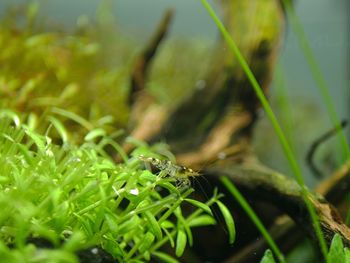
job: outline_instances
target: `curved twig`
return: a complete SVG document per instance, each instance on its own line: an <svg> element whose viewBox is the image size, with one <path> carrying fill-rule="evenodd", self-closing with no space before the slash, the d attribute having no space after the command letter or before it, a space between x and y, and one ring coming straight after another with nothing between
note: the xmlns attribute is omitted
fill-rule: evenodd
<svg viewBox="0 0 350 263"><path fill-rule="evenodd" d="M325 133L313 142L310 147L307 154L306 159L308 165L311 170L316 177L321 178L323 177L322 173L315 163L314 160L315 153L319 146L338 132L338 128L336 127L335 127ZM340 129L344 129L348 123L347 124L347 120L343 120L340 124Z"/></svg>
<svg viewBox="0 0 350 263"><path fill-rule="evenodd" d="M132 105L135 101L135 93L136 93L144 89L146 76L149 65L157 50L162 41L168 32L169 26L172 20L174 12L173 9L168 9L164 15L155 33L140 56L137 59L134 66L132 74L131 83L131 90L129 96L129 104Z"/></svg>

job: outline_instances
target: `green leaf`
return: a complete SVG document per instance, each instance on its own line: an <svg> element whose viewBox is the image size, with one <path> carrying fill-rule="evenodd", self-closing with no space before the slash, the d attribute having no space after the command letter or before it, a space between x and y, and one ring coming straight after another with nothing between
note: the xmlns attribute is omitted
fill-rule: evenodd
<svg viewBox="0 0 350 263"><path fill-rule="evenodd" d="M65 251L68 251L73 252L83 248L86 246L86 238L85 234L81 231L75 231L64 243L63 247Z"/></svg>
<svg viewBox="0 0 350 263"><path fill-rule="evenodd" d="M173 223L172 222L168 220L164 220L161 224L162 227L165 228L174 228L175 227Z"/></svg>
<svg viewBox="0 0 350 263"><path fill-rule="evenodd" d="M119 234L125 234L130 232L136 229L140 226L140 218L136 215L119 225Z"/></svg>
<svg viewBox="0 0 350 263"><path fill-rule="evenodd" d="M140 246L139 245L139 249L140 253L143 253L147 251L152 245L155 239L155 237L151 232L147 232L143 238L140 242L142 242Z"/></svg>
<svg viewBox="0 0 350 263"><path fill-rule="evenodd" d="M173 248L175 247L175 243L173 237L166 228L162 227L162 228L164 232L168 238L171 246Z"/></svg>
<svg viewBox="0 0 350 263"><path fill-rule="evenodd" d="M191 247L193 244L193 238L191 230L188 223L185 219L182 214L181 208L179 207L178 206L174 212L178 220L178 228L184 228L184 229L186 233L188 242Z"/></svg>
<svg viewBox="0 0 350 263"><path fill-rule="evenodd" d="M192 219L189 223L189 227L198 227L202 226L215 225L216 223L215 219L211 216L207 215L202 215Z"/></svg>
<svg viewBox="0 0 350 263"><path fill-rule="evenodd" d="M156 181L157 178L158 177L150 172L151 171L146 170L144 171L142 171L141 176L140 174L139 178L141 181L152 182Z"/></svg>
<svg viewBox="0 0 350 263"><path fill-rule="evenodd" d="M261 263L275 263L275 262L272 252L268 249L267 251L266 249L264 256L260 262Z"/></svg>
<svg viewBox="0 0 350 263"><path fill-rule="evenodd" d="M27 163L27 164L32 165L33 165L33 159L30 152L27 147L21 144L17 144L19 150Z"/></svg>
<svg viewBox="0 0 350 263"><path fill-rule="evenodd" d="M86 217L81 216L76 213L74 213L75 216L79 222L83 227L85 230L85 231L87 234L92 236L94 233L93 229L92 228L88 218L85 216Z"/></svg>
<svg viewBox="0 0 350 263"><path fill-rule="evenodd" d="M6 117L10 118L14 122L17 127L20 126L21 122L20 119L16 113L10 110L5 109L1 109L3 110L0 110L0 116L1 118Z"/></svg>
<svg viewBox="0 0 350 263"><path fill-rule="evenodd" d="M106 134L105 130L102 129L102 128L99 128L95 129L91 131L85 136L84 140L87 141L92 141L96 138L100 137L104 137Z"/></svg>
<svg viewBox="0 0 350 263"><path fill-rule="evenodd" d="M82 126L88 130L92 130L93 129L93 125L85 119L82 117L72 112L64 110L60 108L58 108L54 107L56 108L52 108L52 112L56 114L60 115L67 118L68 119L74 121Z"/></svg>
<svg viewBox="0 0 350 263"><path fill-rule="evenodd" d="M36 114L32 113L30 113L27 120L27 124L29 128L29 129L34 130L37 128L38 124L38 116Z"/></svg>
<svg viewBox="0 0 350 263"><path fill-rule="evenodd" d="M183 253L185 249L187 241L187 237L185 231L183 229L179 229L177 235L176 244L176 248L175 253L177 257L180 257Z"/></svg>
<svg viewBox="0 0 350 263"><path fill-rule="evenodd" d="M1 240L0 241L0 255L4 256L3 255L9 256L11 255L11 251L5 243ZM4 259L3 257L2 260Z"/></svg>
<svg viewBox="0 0 350 263"><path fill-rule="evenodd" d="M342 240L339 234L335 234L332 241L328 255L328 263L338 263L345 262L346 257L345 256L343 244Z"/></svg>
<svg viewBox="0 0 350 263"><path fill-rule="evenodd" d="M164 180L160 181L157 184L162 187L168 190L169 190L170 193L177 193L175 194L180 195L180 193L178 189L172 184L166 181L162 181Z"/></svg>
<svg viewBox="0 0 350 263"><path fill-rule="evenodd" d="M188 242L191 247L193 244L193 238L191 230L189 225L185 220L183 223L183 226L187 235Z"/></svg>
<svg viewBox="0 0 350 263"><path fill-rule="evenodd" d="M153 233L159 241L160 240L162 239L162 232L160 227L156 219L150 211L146 211L144 214L146 217L148 221L148 225L149 225Z"/></svg>
<svg viewBox="0 0 350 263"><path fill-rule="evenodd" d="M151 257L150 253L148 250L143 253L143 257L146 261L150 261Z"/></svg>
<svg viewBox="0 0 350 263"><path fill-rule="evenodd" d="M188 202L193 205L203 210L208 213L208 214L213 215L211 210L209 206L203 203L196 200L190 199L186 199L188 198L184 199L187 203Z"/></svg>
<svg viewBox="0 0 350 263"><path fill-rule="evenodd" d="M229 210L228 209L222 202L218 201L216 202L224 218L227 228L229 235L229 242L230 244L234 243L236 234L234 221Z"/></svg>
<svg viewBox="0 0 350 263"><path fill-rule="evenodd" d="M44 140L42 135L37 134L28 128L25 128L25 132L32 140L36 145L37 146L39 151L41 152L45 152L45 145Z"/></svg>
<svg viewBox="0 0 350 263"><path fill-rule="evenodd" d="M53 125L59 134L64 144L65 143L68 141L68 133L65 128L63 124L57 118L50 116L49 115L48 119Z"/></svg>
<svg viewBox="0 0 350 263"><path fill-rule="evenodd" d="M141 201L140 201L137 206L137 207L135 208L140 209L144 208L150 205L151 203L149 199L145 199Z"/></svg>
<svg viewBox="0 0 350 263"><path fill-rule="evenodd" d="M106 214L105 215L106 222L108 226L110 231L114 234L118 234L119 228L118 223L117 225L116 219L114 215Z"/></svg>
<svg viewBox="0 0 350 263"><path fill-rule="evenodd" d="M346 263L350 263L350 250L346 248L344 249L345 257L345 261Z"/></svg>
<svg viewBox="0 0 350 263"><path fill-rule="evenodd" d="M160 252L154 251L156 252L152 252L152 255L157 258L160 259L161 262L168 263L179 263L179 261L167 254L162 252Z"/></svg>

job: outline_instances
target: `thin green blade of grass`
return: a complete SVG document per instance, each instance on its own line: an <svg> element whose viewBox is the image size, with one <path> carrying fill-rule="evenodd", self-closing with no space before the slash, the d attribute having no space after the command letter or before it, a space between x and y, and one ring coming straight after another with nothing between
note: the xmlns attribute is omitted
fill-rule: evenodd
<svg viewBox="0 0 350 263"><path fill-rule="evenodd" d="M319 241L323 256L327 261L327 247L320 225L317 215L313 207L308 198L308 191L305 185L301 170L298 164L290 146L280 126L274 113L261 88L249 66L239 49L235 42L230 35L218 17L215 12L206 0L201 0L203 5L210 15L224 38L229 48L236 57L246 75L252 86L267 115L271 122L285 153L286 156L294 173L296 180L300 186L303 199L306 205L311 218L316 235Z"/></svg>
<svg viewBox="0 0 350 263"><path fill-rule="evenodd" d="M232 183L228 178L223 176L220 180L234 197L239 203L244 210L248 215L258 229L261 233L279 260L279 262L286 262L282 253L260 220L248 203L238 190Z"/></svg>
<svg viewBox="0 0 350 263"><path fill-rule="evenodd" d="M340 142L343 151L347 159L350 159L350 148L345 134L341 127L341 123L331 98L330 92L323 75L314 55L304 30L298 18L292 5L290 0L283 0L282 2L285 8L290 19L291 25L297 37L297 39L306 59L313 77L317 85L319 91L322 97L325 104L331 120L334 125L339 133L340 138Z"/></svg>
<svg viewBox="0 0 350 263"><path fill-rule="evenodd" d="M224 218L227 228L229 236L229 243L232 244L234 243L236 235L236 233L234 221L231 214L229 210L222 202L218 201L216 202Z"/></svg>

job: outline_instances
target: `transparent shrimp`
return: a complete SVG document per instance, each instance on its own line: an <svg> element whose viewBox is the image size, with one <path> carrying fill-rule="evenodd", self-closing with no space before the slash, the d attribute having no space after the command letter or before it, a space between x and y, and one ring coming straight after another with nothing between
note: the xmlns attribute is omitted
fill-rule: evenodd
<svg viewBox="0 0 350 263"><path fill-rule="evenodd" d="M167 175L171 177L176 179L180 186L189 186L190 184L190 177L198 176L201 174L192 169L184 166L182 166L175 164L168 160L162 160L152 157L146 157L142 155L138 157L140 158L139 159L147 163L149 163L161 171L165 172Z"/></svg>
<svg viewBox="0 0 350 263"><path fill-rule="evenodd" d="M190 178L193 177L200 176L201 174L193 169L175 164L168 160L162 160L152 157L146 157L141 154L138 158L142 161L150 164L166 174L171 177L176 179L177 187L181 188L190 187L191 183ZM213 211L214 215L220 224L224 232L227 233L226 229L222 226L224 225L222 221L218 216L214 210ZM201 192L208 201L209 199L204 189L198 181ZM211 183L203 177L209 185Z"/></svg>

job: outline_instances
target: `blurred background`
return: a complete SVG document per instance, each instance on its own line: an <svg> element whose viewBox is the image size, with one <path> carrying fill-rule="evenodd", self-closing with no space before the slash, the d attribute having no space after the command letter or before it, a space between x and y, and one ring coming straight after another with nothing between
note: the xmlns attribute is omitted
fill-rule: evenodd
<svg viewBox="0 0 350 263"><path fill-rule="evenodd" d="M288 24L275 79L270 92L270 99L293 145L306 176L307 183L312 186L317 182L305 164L305 155L312 142L326 131L333 127L330 121L305 58L299 46L297 37ZM340 118L345 119L349 117L350 105L349 52L350 48L349 27L349 8L350 2L346 0L309 0L307 1L294 1L297 14L303 24L305 31L331 93L332 98ZM119 0L117 1L107 1L114 17L109 19L115 20L117 30L137 46L141 47L149 39L166 9L172 7L176 10L176 15L169 34L170 40L193 40L199 45L209 46L214 43L218 33L215 25L202 6L200 0ZM47 25L67 31L72 30L83 21L94 20L99 12L101 1L97 0L46 0L40 2L39 16L45 19ZM287 162L283 156L281 149L268 121L263 117L255 131L255 146L262 160L270 166L286 173L290 173ZM317 153L316 160L327 173L333 170L341 161L334 153L337 149L337 141L333 138L322 145ZM18 4L26 1L2 0L0 4L0 15L3 16L10 5ZM267 155L266 151L266 141L269 145Z"/></svg>

